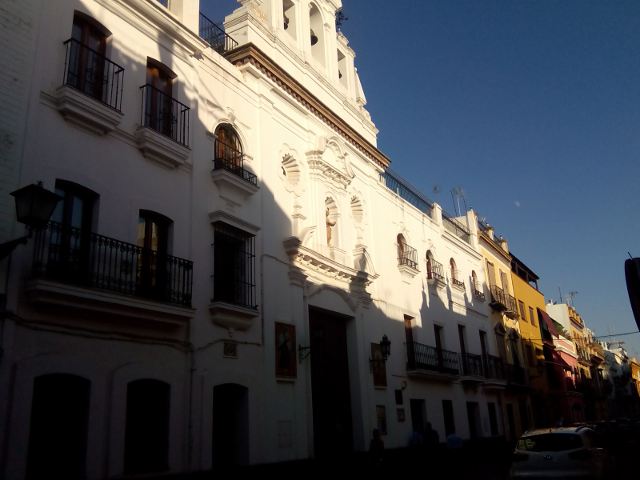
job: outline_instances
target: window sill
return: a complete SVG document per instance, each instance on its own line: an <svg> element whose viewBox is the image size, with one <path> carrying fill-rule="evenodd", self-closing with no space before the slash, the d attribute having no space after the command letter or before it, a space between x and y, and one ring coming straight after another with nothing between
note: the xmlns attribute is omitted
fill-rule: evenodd
<svg viewBox="0 0 640 480"><path fill-rule="evenodd" d="M100 101L89 96L74 88L67 86L61 86L55 91L56 105L57 109L66 120L94 133L101 135L106 134L114 130L121 121L123 117L122 113L101 103Z"/></svg>
<svg viewBox="0 0 640 480"><path fill-rule="evenodd" d="M440 288L444 288L447 284L445 280L442 278L436 277L434 277L426 280L429 285L435 285Z"/></svg>
<svg viewBox="0 0 640 480"><path fill-rule="evenodd" d="M139 127L135 135L137 145L145 157L149 159L157 162L164 166L171 168L175 168L186 164L190 153L190 149L174 141L170 138L146 127Z"/></svg>
<svg viewBox="0 0 640 480"><path fill-rule="evenodd" d="M419 273L418 269L407 265L401 264L402 265L398 265L398 268L402 274L412 278Z"/></svg>
<svg viewBox="0 0 640 480"><path fill-rule="evenodd" d="M209 309L213 323L223 327L238 330L247 330L252 326L253 322L259 315L259 310L219 301L214 301L209 305Z"/></svg>
<svg viewBox="0 0 640 480"><path fill-rule="evenodd" d="M257 192L259 187L245 180L241 177L225 169L222 168L218 169L213 169L211 172L211 177L218 188L221 197L237 205L241 205L247 198Z"/></svg>

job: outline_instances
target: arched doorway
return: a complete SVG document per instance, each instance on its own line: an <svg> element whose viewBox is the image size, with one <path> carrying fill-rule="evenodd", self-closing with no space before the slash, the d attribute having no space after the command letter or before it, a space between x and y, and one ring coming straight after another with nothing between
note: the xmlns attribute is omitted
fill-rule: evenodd
<svg viewBox="0 0 640 480"><path fill-rule="evenodd" d="M67 374L49 374L36 377L34 383L26 477L28 480L57 478L70 480L85 478L86 448L87 442L90 389L91 381L78 376Z"/></svg>

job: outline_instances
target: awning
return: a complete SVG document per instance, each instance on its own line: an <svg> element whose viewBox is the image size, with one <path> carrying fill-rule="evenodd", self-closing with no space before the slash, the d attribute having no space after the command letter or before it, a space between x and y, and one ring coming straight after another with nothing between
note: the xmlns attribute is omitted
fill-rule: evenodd
<svg viewBox="0 0 640 480"><path fill-rule="evenodd" d="M547 327L547 328L552 335L558 336L559 334L554 325L554 320L545 312L539 308L537 308L539 316L544 322Z"/></svg>

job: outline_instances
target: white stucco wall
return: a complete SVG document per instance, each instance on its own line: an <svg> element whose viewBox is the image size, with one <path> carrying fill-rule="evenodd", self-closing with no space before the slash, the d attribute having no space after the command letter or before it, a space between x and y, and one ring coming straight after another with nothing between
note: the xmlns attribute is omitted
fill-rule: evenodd
<svg viewBox="0 0 640 480"><path fill-rule="evenodd" d="M30 278L31 248L14 252L9 306L15 316L6 320L0 378L5 389L0 417L12 419L0 437L6 478L21 478L24 471L33 378L44 373L68 372L80 375L92 381L87 470L89 479L122 474L127 382L140 378L157 378L171 385L171 419L170 470L174 472L212 468L213 388L231 382L248 388L249 456L250 463L282 461L313 456L310 359L300 361L295 380L276 379L274 322L296 325L296 346L309 346L309 306L317 307L349 317L346 328L354 449L365 450L376 421L376 404L387 407L387 447L406 447L411 430L410 399L425 399L427 417L444 441L443 400L453 400L457 433L468 438L466 401L479 402L481 435L489 436L487 401L502 409L499 394L452 379L443 382L407 376L404 315L414 317L414 341L434 346L434 323L443 327L443 348L459 352L458 324L465 327L467 353L481 354L478 330L487 331L491 355L497 355L487 303L472 296L471 274L474 270L486 294L484 265L475 234L475 216L470 214L472 237L468 244L444 229L438 205L429 217L386 188L379 177L382 169L251 64L235 67L204 44L190 30L195 2L175 3L176 17L167 16L155 2L144 0L71 0L39 3L40 16L57 20L41 24L33 60L38 69L28 93L34 107L25 113L25 143L19 185L41 180L51 190L59 178L79 183L99 194L95 232L135 244L139 209L150 209L172 218L171 254L194 261L193 313L181 341L159 341L153 327L103 322L90 313L74 317L74 324L59 328L66 312L34 309L23 289ZM70 37L74 8L92 16L112 32L106 55L125 68L122 121L113 132L101 136L66 121L56 109L55 93L61 82L64 59L63 41ZM259 314L244 331L221 326L208 310L212 295L213 233L210 216L221 211L256 235L255 277ZM174 96L190 107L190 152L183 165L172 169L142 156L134 137L140 122L140 85L144 85L147 56L162 61L177 74ZM303 62L305 51L293 53L275 19L270 30L257 27L246 6L227 18L227 24L248 31L266 55L374 145L375 128L359 104L354 71L345 90L329 63L324 71ZM243 197L220 188L211 178L214 129L221 123L230 123L238 133L246 156L244 167L258 176L259 191ZM386 364L388 387L375 388L370 368L370 344L378 342L386 334L393 350ZM397 234L418 252L417 272L398 268ZM448 280L443 288L426 282L426 250L443 264ZM302 282L284 245L294 236L315 260L296 264L307 277ZM334 203L337 214L332 246L327 246L325 216L327 197ZM454 258L465 291L452 287L448 259ZM337 43L331 17L324 33L328 51L335 53ZM368 272L371 283L365 292L356 286L357 270ZM224 342L237 343L237 358L223 355ZM327 16L337 2L316 2ZM395 389L403 389L404 405L395 405ZM406 421L397 421L396 408L405 408ZM145 342L131 342L133 332Z"/></svg>

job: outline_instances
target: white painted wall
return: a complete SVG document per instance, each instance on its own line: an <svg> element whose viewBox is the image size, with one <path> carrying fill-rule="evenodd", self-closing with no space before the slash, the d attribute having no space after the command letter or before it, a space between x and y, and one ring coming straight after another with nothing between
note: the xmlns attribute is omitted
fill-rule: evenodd
<svg viewBox="0 0 640 480"><path fill-rule="evenodd" d="M172 255L194 260L193 317L182 349L149 340L155 332L143 329L144 345L100 333L85 335L83 329L32 329L31 320L46 324L60 312L35 313L23 291L31 266L29 247L14 252L9 307L17 315L6 321L0 376L4 389L1 418L12 418L1 436L5 479L21 478L24 471L33 377L46 372L77 372L92 381L92 407L87 472L89 479L121 475L126 382L138 378L160 378L172 387L170 469L174 472L211 468L213 387L233 382L249 389L250 462L259 463L310 457L313 453L310 360L301 361L295 381L278 381L275 376L274 321L295 324L298 345L309 345L308 314L309 305L349 315L347 335L355 449L366 450L375 421L375 405L386 405L389 431L384 443L389 447L406 446L411 430L409 399L426 399L427 417L444 441L442 399L453 400L458 434L469 436L465 401L479 401L483 435L489 435L487 402L501 402L495 392L466 388L457 380L447 383L407 378L404 315L415 317L414 340L435 346L433 324L443 326L444 348L459 352L458 324L466 326L467 352L480 354L479 328L487 332L492 354L496 355L487 303L480 303L472 297L471 273L474 269L481 285L485 284L483 262L475 235L469 245L444 230L437 205L431 218L392 193L380 181L380 169L264 75L249 66L235 67L210 49L151 0L70 0L38 3L41 16L57 20L41 24L33 61L38 70L28 93L34 107L25 113L25 144L19 185L41 180L52 190L57 178L75 181L100 194L97 233L134 243L139 209L154 210L173 219ZM113 32L108 50L110 58L126 68L121 125L113 132L102 137L66 122L55 108L54 93L61 81L65 53L61 43L70 36L74 8L88 13ZM210 314L213 234L209 214L220 210L257 228L255 270L260 314L246 331L231 330L214 323ZM293 48L275 19L281 10L264 1L266 21L250 12L251 0L227 18L227 27L257 44L269 57L375 145L375 128L357 100L355 71L350 73L346 92L331 66L324 72L305 62L306 50ZM177 74L177 99L190 106L190 153L185 164L173 170L143 157L133 138L140 121L140 87L145 81L146 56L163 61ZM231 123L239 134L247 157L245 167L258 175L259 191L241 200L231 198L211 180L214 130L219 123ZM369 363L370 343L379 341L384 333L391 341L392 353L387 362L388 388L374 389ZM454 257L465 292L453 288L449 277L443 289L426 283L426 251L430 249L448 272L449 259ZM367 294L351 292L349 284L324 268L328 264L343 272L352 272L363 247L367 254L367 272L374 277ZM301 284L294 275L283 242L294 235L321 263L304 267L307 280ZM418 252L418 271L412 276L398 268L396 237L400 232ZM337 40L332 16L338 2L315 1L327 18L324 31L330 60L335 61ZM325 200L330 196L338 211L333 248L326 243ZM394 392L404 385L405 422L397 422ZM238 342L238 358L223 357L223 341ZM193 19L193 3L183 0L180 16ZM475 216L471 213L469 228L475 233ZM307 1L298 1L300 12L308 9ZM344 48L352 67L352 50Z"/></svg>

